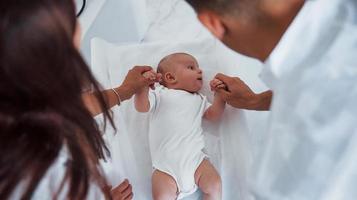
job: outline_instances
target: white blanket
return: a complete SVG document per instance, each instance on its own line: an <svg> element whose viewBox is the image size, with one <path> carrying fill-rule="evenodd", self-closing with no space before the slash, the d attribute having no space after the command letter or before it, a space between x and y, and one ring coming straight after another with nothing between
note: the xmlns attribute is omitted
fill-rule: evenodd
<svg viewBox="0 0 357 200"><path fill-rule="evenodd" d="M104 88L116 87L121 84L129 69L136 65L148 65L155 68L162 57L174 52L186 52L196 57L203 72L204 78L204 85L201 91L211 101L213 93L209 90L208 83L217 72L238 76L258 90L263 87L257 79L257 74L251 73L254 69L258 70L256 62L234 53L213 39L204 39L200 41L185 43L173 43L161 42L122 46L117 46L100 39L92 39L92 71ZM126 178L130 180L134 189L135 200L151 199L151 162L148 141L148 120L147 115L136 112L132 100L127 100L119 107L113 107L113 111L118 132L114 136L111 128L107 129L105 135L112 153L111 161L104 164L104 168L112 185L116 185ZM236 199L250 199L247 176L253 154L253 148L255 144L252 143L244 112L240 110L227 106L226 110L221 121L217 123L204 122L203 127L207 133L206 138L206 146L210 155L210 159L220 173L223 183L223 199L229 200ZM186 200L199 199L200 194L197 192Z"/></svg>

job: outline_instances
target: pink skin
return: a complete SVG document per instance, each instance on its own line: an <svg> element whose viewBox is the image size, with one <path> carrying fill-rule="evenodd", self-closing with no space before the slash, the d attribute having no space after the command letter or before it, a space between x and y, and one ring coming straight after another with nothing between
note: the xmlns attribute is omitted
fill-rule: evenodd
<svg viewBox="0 0 357 200"><path fill-rule="evenodd" d="M157 73L152 70L150 71L148 71L143 74L143 76L147 79L151 81L160 82L162 77L160 76L163 76L159 73ZM155 89L154 83L150 85L151 90L152 89Z"/></svg>
<svg viewBox="0 0 357 200"><path fill-rule="evenodd" d="M199 67L197 62L195 58L190 55L183 53L178 53L170 55L161 65L163 66L165 72L162 75L163 83L167 88L172 89L184 90L188 92L194 93L199 91L203 85L202 78L202 71Z"/></svg>
<svg viewBox="0 0 357 200"><path fill-rule="evenodd" d="M195 58L187 54L178 54L169 61L172 66L173 66L172 70L169 74L167 73L163 75L167 84L166 87L173 89L181 89L193 93L197 92L201 89L203 84L202 77L202 71L199 67L197 62ZM224 83L218 79L214 79L210 81L210 85L211 91L215 91L219 89L225 89L226 87ZM158 74L153 71L150 71L143 74L147 79L152 80L157 80L162 78L162 74Z"/></svg>
<svg viewBox="0 0 357 200"><path fill-rule="evenodd" d="M176 81L173 85L174 90L175 89L182 89L192 93L197 92L201 89L203 84L202 77L202 71L199 67L197 61L191 56L185 54L181 54L176 56L175 61L176 61L174 74L175 74Z"/></svg>
<svg viewBox="0 0 357 200"><path fill-rule="evenodd" d="M217 91L219 89L226 89L226 85L220 80L215 78L214 79L210 81L210 87L211 91Z"/></svg>
<svg viewBox="0 0 357 200"><path fill-rule="evenodd" d="M161 67L165 68L163 76L159 75L153 71L150 71L143 74L148 80L155 80L159 76L163 79L161 83L170 89L184 90L188 92L195 93L201 89L203 84L202 77L202 71L199 67L195 58L187 54L180 53L178 54L172 55L162 62L160 66ZM209 161L205 160L200 164L195 173L195 179L196 183L202 191L204 200L216 200L221 199L221 195L222 189L220 176ZM173 178L170 175L155 169L152 178L153 199L158 200L177 199L177 185ZM216 95L212 104L205 112L204 117L209 120L214 121L220 118L223 113L225 106L225 102L217 95ZM148 112L150 106L148 98L148 87L135 95L135 107L138 112ZM226 85L219 79L212 79L210 83L211 90L215 92L220 89L226 89Z"/></svg>
<svg viewBox="0 0 357 200"><path fill-rule="evenodd" d="M197 92L201 89L203 84L202 77L202 71L199 67L197 62L192 56L184 54L177 55L169 61L172 66L172 70L162 75L154 72L155 71L150 71L143 74L143 76L150 80L154 80L165 79L166 87L172 89L179 89L187 91L193 93Z"/></svg>

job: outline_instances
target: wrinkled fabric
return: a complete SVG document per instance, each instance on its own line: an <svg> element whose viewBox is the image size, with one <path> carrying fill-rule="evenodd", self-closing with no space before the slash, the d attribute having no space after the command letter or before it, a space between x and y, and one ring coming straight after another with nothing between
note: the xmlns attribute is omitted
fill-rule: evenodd
<svg viewBox="0 0 357 200"><path fill-rule="evenodd" d="M357 2L353 0L317 0L315 1L307 1L300 13L269 58L266 68L262 71L262 77L274 91L269 129L265 139L265 143L255 160L254 174L252 174L252 191L257 199L288 200L353 200L357 198L357 161L355 157L357 150L357 46Z"/></svg>
<svg viewBox="0 0 357 200"><path fill-rule="evenodd" d="M123 81L127 72L135 65L149 65L155 68L160 60L165 56L175 52L185 52L195 56L203 72L203 86L200 93L206 96L211 103L213 99L213 93L209 87L209 82L217 72L221 72L233 76L239 76L245 81L251 82L251 74L243 70L245 66L251 67L250 63L242 57L228 50L214 40L206 39L194 42L178 43L159 42L124 46L118 46L96 38L93 42L93 71L99 81L106 88L116 87ZM113 185L118 185L123 178L128 178L133 186L136 200L144 200L151 199L151 185L152 163L149 144L149 115L136 112L133 99L122 102L120 107L116 106L112 109L116 126L118 130L114 136L110 130L105 130L105 136L112 154L111 161L105 167L109 181ZM227 106L223 115L219 122L214 123L203 120L202 127L204 131L206 150L210 160L222 177L223 195L223 200L239 199L246 200L250 198L247 181L247 175L251 165L252 156L251 147L252 149L251 137L244 111ZM201 199L201 194L198 191L184 200L196 200Z"/></svg>

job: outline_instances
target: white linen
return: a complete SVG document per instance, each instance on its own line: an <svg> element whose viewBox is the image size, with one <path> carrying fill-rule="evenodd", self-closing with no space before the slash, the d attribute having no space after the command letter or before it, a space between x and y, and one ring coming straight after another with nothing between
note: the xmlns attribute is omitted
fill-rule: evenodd
<svg viewBox="0 0 357 200"><path fill-rule="evenodd" d="M197 93L192 93L182 90L169 89L160 85L154 90L150 90L149 95L150 108L149 113L149 143L153 169L168 173L175 181L179 191L178 200L191 194L197 190L197 186L195 182L195 173L198 167L207 156L204 152L204 138L202 126L202 120L205 112L211 104L207 100L207 98Z"/></svg>
<svg viewBox="0 0 357 200"><path fill-rule="evenodd" d="M93 37L100 37L111 42L140 42L144 37L148 27L146 8L146 0L87 0L86 6L82 14L79 18L79 21L82 28L82 32L81 51L86 61L90 62L90 53L91 51L90 42Z"/></svg>
<svg viewBox="0 0 357 200"><path fill-rule="evenodd" d="M266 139L268 141L262 150L254 169L254 192L257 199L286 200L320 200L324 199L335 200L356 200L357 194L355 187L357 183L357 162L355 158L357 143L357 59L357 2L353 0L316 0L314 1L307 1L304 7L272 54L268 61L267 67L262 74L265 80L274 80L268 83L274 90L274 97L272 105L269 132Z"/></svg>
<svg viewBox="0 0 357 200"><path fill-rule="evenodd" d="M195 56L203 70L203 78L204 84L201 92L211 100L213 95L208 86L208 82L218 72L235 76L239 75L243 80L253 84L255 80L251 79L252 75L241 69L248 68L251 61L234 53L212 39L186 43L172 43L162 42L137 45L118 46L106 42L100 39L93 39L92 44L92 63L93 71L99 81L106 88L118 86L123 80L129 69L136 65L149 65L155 67L163 56L176 52L186 52ZM221 122L213 124L204 121L203 126L206 133L206 142L211 161L220 173L223 183L223 199L250 199L249 195L246 176L250 167L253 146L247 125L244 112L227 106ZM112 166L108 165L110 169L109 177L119 174L122 178L127 177L132 181L135 195L138 200L151 199L151 179L152 165L149 150L148 134L149 120L147 115L136 112L131 99L113 110L118 120L118 133L108 139L112 149ZM200 194L196 193L186 200L197 199ZM114 185L119 184L119 179L111 183Z"/></svg>

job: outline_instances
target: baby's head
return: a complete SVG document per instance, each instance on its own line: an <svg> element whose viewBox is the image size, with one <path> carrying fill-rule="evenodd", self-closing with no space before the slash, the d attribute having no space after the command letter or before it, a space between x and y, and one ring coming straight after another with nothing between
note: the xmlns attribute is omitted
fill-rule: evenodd
<svg viewBox="0 0 357 200"><path fill-rule="evenodd" d="M202 85L202 71L199 67L198 63L194 57L188 54L184 53L175 53L169 55L165 57L160 61L158 65L157 72L162 74L162 81L159 83L166 87L172 89L179 89L184 90L190 92L197 92L201 89Z"/></svg>

